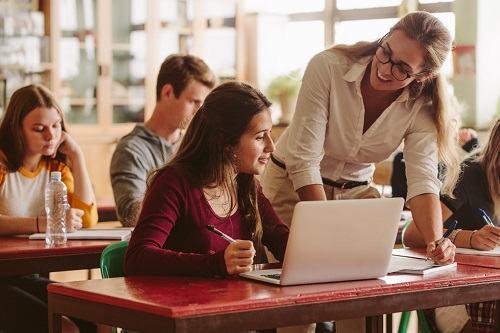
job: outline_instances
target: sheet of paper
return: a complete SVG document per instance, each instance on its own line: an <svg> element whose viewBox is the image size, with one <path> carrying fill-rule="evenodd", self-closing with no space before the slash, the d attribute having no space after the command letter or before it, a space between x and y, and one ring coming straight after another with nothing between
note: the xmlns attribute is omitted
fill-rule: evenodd
<svg viewBox="0 0 500 333"><path fill-rule="evenodd" d="M500 247L498 247L492 250L488 251L479 250L475 249L464 248L460 248L456 247L456 253L459 254L475 255L488 256L500 256Z"/></svg>
<svg viewBox="0 0 500 333"><path fill-rule="evenodd" d="M394 272L405 274L416 274L423 275L439 271L456 268L457 264L455 263L447 265L439 265L435 264L432 260L426 260L421 258L417 258L398 256L393 255L390 262L389 269L389 273L396 273Z"/></svg>
<svg viewBox="0 0 500 333"><path fill-rule="evenodd" d="M75 232L67 234L67 239L114 239L121 240L128 239L131 235L133 228L111 228L107 229L103 228L87 228L85 229L80 229ZM41 239L45 239L45 233L36 233L31 235L30 235L29 239L34 240Z"/></svg>

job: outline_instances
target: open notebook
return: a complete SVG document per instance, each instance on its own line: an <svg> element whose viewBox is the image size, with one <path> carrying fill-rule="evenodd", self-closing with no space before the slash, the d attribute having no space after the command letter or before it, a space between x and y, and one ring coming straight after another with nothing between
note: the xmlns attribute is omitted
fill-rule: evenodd
<svg viewBox="0 0 500 333"><path fill-rule="evenodd" d="M133 228L108 228L110 229L102 228L87 228L83 229L80 229L74 232L67 234L67 240L76 239L103 239L124 240L129 238L132 234ZM34 240L41 239L39 240L45 239L45 233L36 233L29 236L29 239Z"/></svg>
<svg viewBox="0 0 500 333"><path fill-rule="evenodd" d="M373 199L340 200L320 201L304 201L297 203L294 210L288 243L282 269L272 270L258 270L242 274L241 276L275 284L290 285L368 279L382 277L387 274L392 251L395 241L404 201L401 197Z"/></svg>

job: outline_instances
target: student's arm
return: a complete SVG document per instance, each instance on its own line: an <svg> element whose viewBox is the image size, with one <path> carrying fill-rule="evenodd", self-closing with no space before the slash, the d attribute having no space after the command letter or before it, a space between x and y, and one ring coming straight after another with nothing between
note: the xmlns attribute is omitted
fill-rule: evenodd
<svg viewBox="0 0 500 333"><path fill-rule="evenodd" d="M95 197L91 181L87 171L84 155L82 150L70 135L66 132L62 132L61 141L60 139L58 150L62 153L66 155L66 168L62 168L62 181L66 184L68 192L68 200L72 209L67 211L66 218L66 224L68 228L68 232L73 232L77 229L94 227L97 223L98 219L97 207L95 201Z"/></svg>
<svg viewBox="0 0 500 333"><path fill-rule="evenodd" d="M482 250L491 250L499 246L500 246L500 228L487 225L475 232L472 230L460 230L456 235L454 241L455 246L461 248L471 248ZM412 220L404 232L404 245L411 247L422 247L426 245L421 234ZM454 213L441 201L442 216L442 220L445 221Z"/></svg>
<svg viewBox="0 0 500 333"><path fill-rule="evenodd" d="M17 217L4 215L0 215L0 236L6 236L27 234L31 234L39 232L45 232L46 228L46 217L38 217L38 221L36 217ZM38 222L38 228L36 227Z"/></svg>
<svg viewBox="0 0 500 333"><path fill-rule="evenodd" d="M148 174L148 168L133 147L123 146L119 144L116 149L113 155L110 167L110 175L116 206L117 216L124 226L135 226L136 218L141 206L146 188L146 182Z"/></svg>
<svg viewBox="0 0 500 333"><path fill-rule="evenodd" d="M68 133L63 131L60 139L58 150L67 156L66 164L70 169L74 179L74 195L78 197L83 202L91 206L95 200L95 196L89 176L86 167L84 155L82 150L74 140Z"/></svg>

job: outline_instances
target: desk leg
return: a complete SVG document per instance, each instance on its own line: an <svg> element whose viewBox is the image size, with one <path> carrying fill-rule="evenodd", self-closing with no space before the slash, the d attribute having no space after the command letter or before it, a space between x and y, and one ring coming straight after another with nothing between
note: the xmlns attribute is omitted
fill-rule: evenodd
<svg viewBox="0 0 500 333"><path fill-rule="evenodd" d="M379 316L366 317L366 333L383 333L383 315L377 315Z"/></svg>
<svg viewBox="0 0 500 333"><path fill-rule="evenodd" d="M62 333L62 316L59 314L53 313L53 312L49 305L48 321L49 319L49 332L52 333Z"/></svg>
<svg viewBox="0 0 500 333"><path fill-rule="evenodd" d="M500 300L497 300L495 303L495 309L494 326L494 331L495 333L499 333L500 331Z"/></svg>

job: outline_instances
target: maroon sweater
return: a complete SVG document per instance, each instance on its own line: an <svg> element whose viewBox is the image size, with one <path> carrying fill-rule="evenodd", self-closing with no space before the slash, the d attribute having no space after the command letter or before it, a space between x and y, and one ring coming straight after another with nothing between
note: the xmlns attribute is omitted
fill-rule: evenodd
<svg viewBox="0 0 500 333"><path fill-rule="evenodd" d="M158 176L150 190L146 195L138 221L131 238L126 254L124 267L126 275L166 275L189 276L205 276L228 275L224 259L224 250L229 245L227 241L205 228L207 224L214 225L221 231L235 239L251 239L251 234L243 224L239 210L228 219L221 218L214 213L200 188L195 188L190 185L183 174L172 168L165 168ZM264 231L262 241L279 261L283 261L289 231L288 227L282 223L265 196L260 190L258 199L260 212Z"/></svg>

